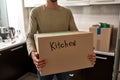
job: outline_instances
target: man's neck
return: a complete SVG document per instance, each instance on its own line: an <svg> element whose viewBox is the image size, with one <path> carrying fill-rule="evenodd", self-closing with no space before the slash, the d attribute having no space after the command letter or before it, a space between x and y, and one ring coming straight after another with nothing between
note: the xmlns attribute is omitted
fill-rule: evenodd
<svg viewBox="0 0 120 80"><path fill-rule="evenodd" d="M46 7L55 9L59 7L58 6L57 2L53 2L47 1L46 3Z"/></svg>

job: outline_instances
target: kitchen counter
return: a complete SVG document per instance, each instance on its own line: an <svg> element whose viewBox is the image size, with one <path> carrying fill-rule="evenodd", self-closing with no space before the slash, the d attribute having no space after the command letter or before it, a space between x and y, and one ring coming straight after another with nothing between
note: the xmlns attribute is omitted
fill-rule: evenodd
<svg viewBox="0 0 120 80"><path fill-rule="evenodd" d="M25 38L20 37L15 39L10 41L11 40L7 40L4 42L0 42L0 51L8 49L14 46L15 46L25 43Z"/></svg>
<svg viewBox="0 0 120 80"><path fill-rule="evenodd" d="M25 43L25 38L19 38L17 39L16 39L12 41L8 41L0 43L0 51L10 48L14 46L15 46ZM96 51L94 50L95 53L98 54L110 56L114 56L114 52L110 52Z"/></svg>
<svg viewBox="0 0 120 80"><path fill-rule="evenodd" d="M93 51L97 54L99 54L109 56L114 56L114 52L109 52L97 51Z"/></svg>
<svg viewBox="0 0 120 80"><path fill-rule="evenodd" d="M13 42L9 41L11 42L6 42L0 43L0 51L10 48L14 46L15 46L25 43L25 40L17 40ZM110 56L114 56L114 52L109 52L97 51L93 51L97 54L98 54Z"/></svg>

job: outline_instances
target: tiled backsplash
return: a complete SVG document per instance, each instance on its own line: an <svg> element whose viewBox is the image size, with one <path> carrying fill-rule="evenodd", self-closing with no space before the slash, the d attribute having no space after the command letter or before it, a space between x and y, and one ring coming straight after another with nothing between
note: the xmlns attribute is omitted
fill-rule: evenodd
<svg viewBox="0 0 120 80"><path fill-rule="evenodd" d="M94 6L90 6L78 7L79 6L73 7L66 7L70 9L71 9L75 20L75 22L79 30L83 30L87 31L90 29L88 28L95 24L99 24L101 22L107 23L113 25L114 25L113 31L112 32L111 45L111 49L114 49L115 47L116 42L117 30L118 26L119 28L120 22L119 24L120 9L120 5L98 5Z"/></svg>
<svg viewBox="0 0 120 80"><path fill-rule="evenodd" d="M72 10L76 24L79 30L82 30L80 29L85 30L87 29L94 24L98 24L99 22L103 22L108 23L114 25L114 27L118 27L119 25L118 17L119 15L120 9L120 5L105 5L107 6L103 5L100 5L96 6L91 6L77 7L67 7L70 8Z"/></svg>

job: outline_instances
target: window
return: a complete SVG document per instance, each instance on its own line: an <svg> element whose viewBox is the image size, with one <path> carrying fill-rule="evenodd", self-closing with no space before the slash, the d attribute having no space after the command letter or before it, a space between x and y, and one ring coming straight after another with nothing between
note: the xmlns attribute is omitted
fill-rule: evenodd
<svg viewBox="0 0 120 80"><path fill-rule="evenodd" d="M6 0L0 0L0 27L8 27L9 26L8 19L7 8L6 4Z"/></svg>
<svg viewBox="0 0 120 80"><path fill-rule="evenodd" d="M24 22L23 7L23 0L0 0L0 36L2 39L3 44L5 42L12 42L10 41L16 42L16 43L25 41L26 37L25 35Z"/></svg>

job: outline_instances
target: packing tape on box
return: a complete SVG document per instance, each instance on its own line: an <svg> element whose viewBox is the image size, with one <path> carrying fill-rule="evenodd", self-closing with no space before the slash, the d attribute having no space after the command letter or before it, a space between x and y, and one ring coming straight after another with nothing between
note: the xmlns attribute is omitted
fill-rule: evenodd
<svg viewBox="0 0 120 80"><path fill-rule="evenodd" d="M100 35L101 33L101 28L97 28L97 35Z"/></svg>

